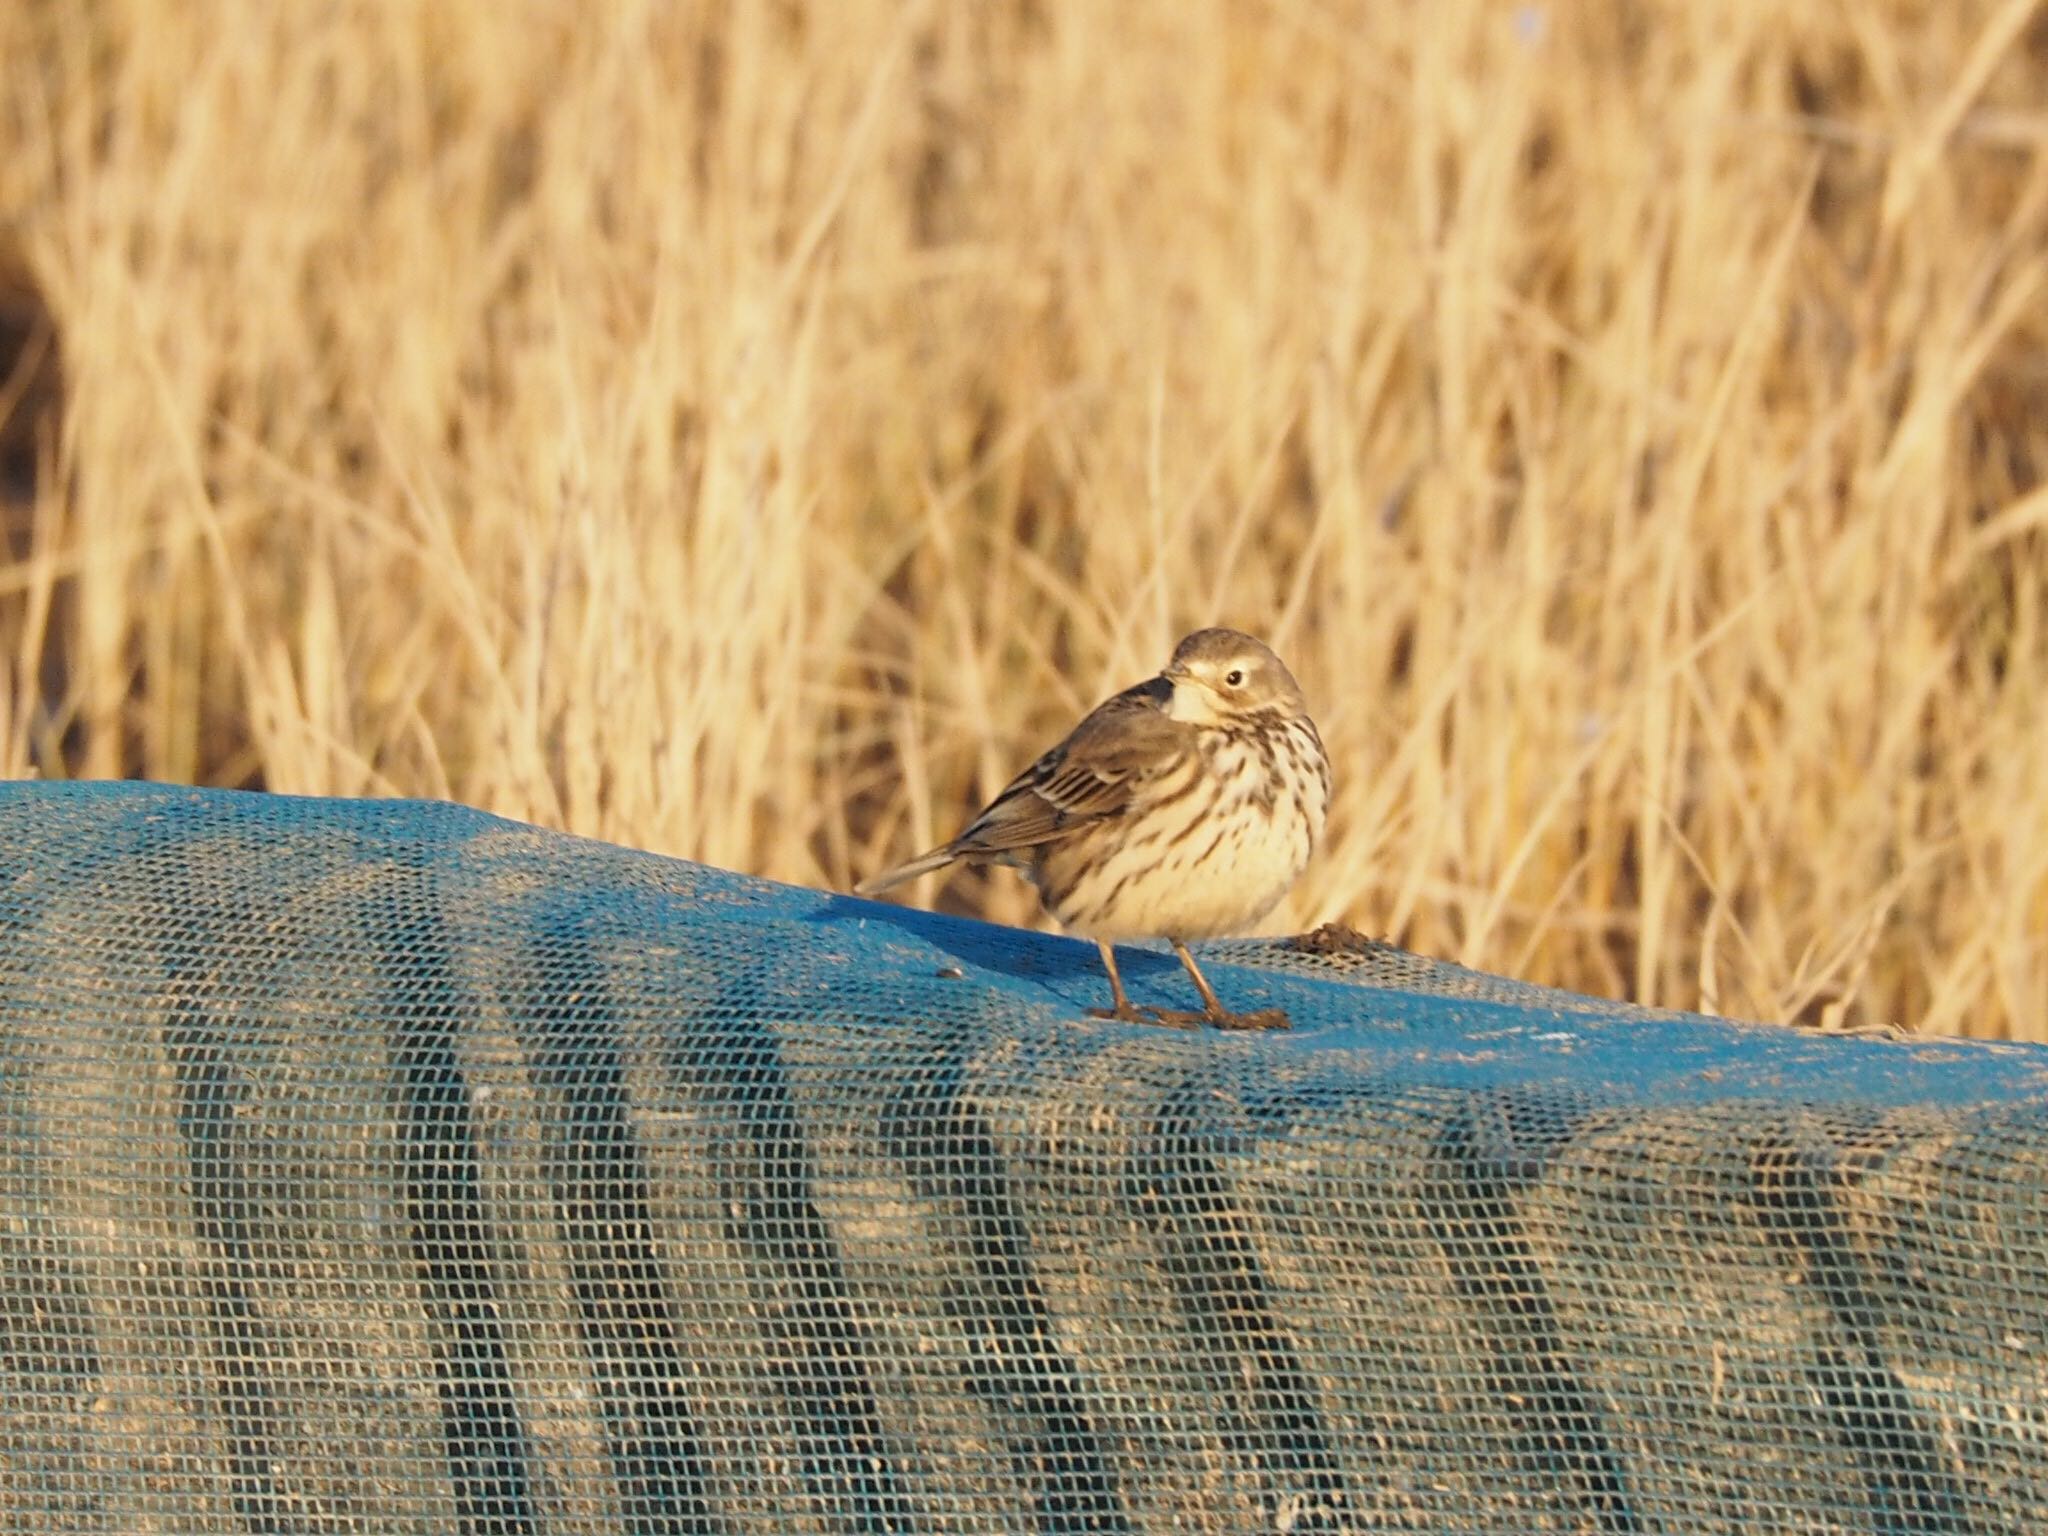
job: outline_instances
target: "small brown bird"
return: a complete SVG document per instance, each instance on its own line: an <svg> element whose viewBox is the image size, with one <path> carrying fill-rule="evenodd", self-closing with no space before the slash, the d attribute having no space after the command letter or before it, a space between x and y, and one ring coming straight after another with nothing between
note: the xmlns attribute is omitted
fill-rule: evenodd
<svg viewBox="0 0 2048 1536"><path fill-rule="evenodd" d="M1006 864L1026 872L1050 912L1069 930L1096 940L1111 984L1114 1008L1091 1010L1096 1016L1190 1027L1204 1020L1225 1029L1287 1027L1277 1010L1241 1015L1225 1010L1187 948L1187 941L1241 932L1267 913L1296 881L1323 829L1330 787L1328 760L1295 678L1266 644L1238 631L1211 627L1185 637L1160 675L1108 699L1012 782L950 842L861 883L856 894L874 895L956 861ZM1113 954L1115 941L1166 937L1204 1000L1202 1015L1135 1008L1125 992Z"/></svg>

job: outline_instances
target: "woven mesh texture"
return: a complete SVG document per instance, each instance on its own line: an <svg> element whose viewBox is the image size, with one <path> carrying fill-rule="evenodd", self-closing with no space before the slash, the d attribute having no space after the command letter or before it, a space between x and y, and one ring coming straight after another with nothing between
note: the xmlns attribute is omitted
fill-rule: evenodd
<svg viewBox="0 0 2048 1536"><path fill-rule="evenodd" d="M424 803L299 800L133 786L0 786L0 1530L27 1532L2048 1532L2048 1049L1848 1039L1622 1009L1336 939L1209 946L1209 975L1234 1006L1286 1008L1296 1028L1256 1037L1088 1020L1105 987L1090 945L767 884ZM1130 950L1125 972L1141 1002L1193 1004L1170 954Z"/></svg>

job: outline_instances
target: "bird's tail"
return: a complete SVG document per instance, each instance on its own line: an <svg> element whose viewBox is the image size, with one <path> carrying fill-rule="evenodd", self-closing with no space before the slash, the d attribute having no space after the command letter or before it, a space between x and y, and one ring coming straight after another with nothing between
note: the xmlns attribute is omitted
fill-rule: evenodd
<svg viewBox="0 0 2048 1536"><path fill-rule="evenodd" d="M876 875L856 885L854 894L864 897L876 896L918 877L943 867L961 856L957 845L949 843Z"/></svg>

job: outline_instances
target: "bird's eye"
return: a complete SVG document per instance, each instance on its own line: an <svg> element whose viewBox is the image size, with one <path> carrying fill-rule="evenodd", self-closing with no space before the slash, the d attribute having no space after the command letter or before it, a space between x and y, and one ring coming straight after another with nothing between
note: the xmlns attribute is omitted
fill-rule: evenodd
<svg viewBox="0 0 2048 1536"><path fill-rule="evenodd" d="M1245 675L1242 669L1234 669L1227 673L1225 680L1227 686L1236 687L1243 685Z"/></svg>

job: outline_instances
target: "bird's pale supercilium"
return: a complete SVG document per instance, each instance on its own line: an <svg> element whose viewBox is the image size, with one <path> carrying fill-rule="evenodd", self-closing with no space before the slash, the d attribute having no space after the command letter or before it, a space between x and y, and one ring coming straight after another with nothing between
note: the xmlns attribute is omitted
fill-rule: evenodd
<svg viewBox="0 0 2048 1536"><path fill-rule="evenodd" d="M1277 1011L1235 1015L1224 1008L1187 948L1187 941L1244 932L1274 907L1298 878L1323 830L1330 789L1328 760L1295 678L1265 643L1232 629L1210 628L1186 636L1159 675L1106 700L1012 782L951 841L863 882L857 893L870 896L956 862L1005 864L1023 870L1061 925L1098 943L1115 1004L1097 1015L1134 1021L1244 1028L1285 1026ZM1124 990L1112 946L1118 941L1167 938L1202 996L1202 1014L1136 1008Z"/></svg>

